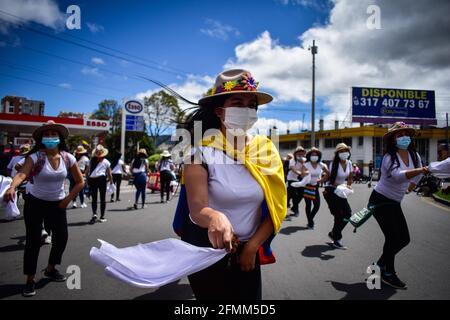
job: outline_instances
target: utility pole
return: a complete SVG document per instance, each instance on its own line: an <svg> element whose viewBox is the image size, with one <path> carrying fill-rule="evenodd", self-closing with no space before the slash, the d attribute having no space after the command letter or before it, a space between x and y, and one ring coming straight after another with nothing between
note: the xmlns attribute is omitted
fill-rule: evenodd
<svg viewBox="0 0 450 320"><path fill-rule="evenodd" d="M448 113L446 113L446 149L448 153L450 151L449 148L449 128L448 117Z"/></svg>
<svg viewBox="0 0 450 320"><path fill-rule="evenodd" d="M313 40L313 45L308 49L311 50L312 56L312 104L311 123L311 147L315 147L315 56L318 52L318 48L315 44L315 40Z"/></svg>

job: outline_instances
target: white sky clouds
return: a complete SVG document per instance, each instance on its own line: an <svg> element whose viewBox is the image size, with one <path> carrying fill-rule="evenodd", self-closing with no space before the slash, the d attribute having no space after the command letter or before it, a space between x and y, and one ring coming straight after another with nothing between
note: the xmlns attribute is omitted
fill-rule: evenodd
<svg viewBox="0 0 450 320"><path fill-rule="evenodd" d="M89 22L86 23L86 24L91 33L95 34L104 31L104 27L101 25L95 23Z"/></svg>
<svg viewBox="0 0 450 320"><path fill-rule="evenodd" d="M55 1L51 0L0 0L0 10L4 11L13 15L20 17L22 20L3 14L1 15L2 19L12 22L18 22L22 23L24 19L27 22L35 22L54 29L59 29L65 26L65 13L60 11ZM6 32L4 21L0 21L1 26L3 23L2 33Z"/></svg>
<svg viewBox="0 0 450 320"><path fill-rule="evenodd" d="M229 25L224 24L221 22L217 20L210 19L206 19L205 22L205 28L200 29L200 32L213 38L217 38L222 40L226 40L231 36L233 36L238 37L240 34L239 30Z"/></svg>
<svg viewBox="0 0 450 320"><path fill-rule="evenodd" d="M261 84L261 89L273 93L275 97L273 104L294 103L310 103L311 93L311 52L307 50L314 38L319 49L316 58L316 96L325 103L324 117L326 129L333 127L335 118L341 121L347 116L350 121L350 87L355 86L364 86L436 90L437 118L442 120L445 112L450 112L450 19L446 16L450 10L450 1L442 0L433 1L433 5L424 0L411 1L405 0L388 1L384 0L375 1L369 0L335 0L327 25L312 27L299 36L297 45L286 46L280 43L267 31L262 32L256 39L239 45L235 49L235 56L228 59L224 64L224 69L235 68L249 69ZM212 85L215 75L203 77L191 76L185 83L171 87L192 100L197 100ZM368 6L375 3L381 8L381 30L369 30L366 23L369 16L367 10ZM266 129L274 124L282 131L287 127L288 123L270 119L260 119L257 128ZM294 120L294 126L302 122Z"/></svg>
<svg viewBox="0 0 450 320"><path fill-rule="evenodd" d="M93 57L91 60L91 62L97 65L104 65L105 63L103 59L98 57Z"/></svg>

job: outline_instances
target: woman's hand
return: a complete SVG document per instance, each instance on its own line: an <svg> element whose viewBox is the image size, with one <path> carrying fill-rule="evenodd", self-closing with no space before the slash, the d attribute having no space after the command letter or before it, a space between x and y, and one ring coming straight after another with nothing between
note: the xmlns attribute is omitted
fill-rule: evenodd
<svg viewBox="0 0 450 320"><path fill-rule="evenodd" d="M14 200L16 196L16 191L14 187L10 187L5 193L3 199L5 202L14 201Z"/></svg>
<svg viewBox="0 0 450 320"><path fill-rule="evenodd" d="M66 209L70 202L71 201L70 198L67 197L65 198L64 199L60 201L59 205L58 205L60 209Z"/></svg>
<svg viewBox="0 0 450 320"><path fill-rule="evenodd" d="M216 211L213 215L208 226L208 236L209 240L214 248L219 249L225 248L228 253L232 250L232 245L233 229L231 224L227 217L223 213Z"/></svg>
<svg viewBox="0 0 450 320"><path fill-rule="evenodd" d="M247 272L255 269L255 267L256 255L258 251L258 248L249 241L243 246L242 250L239 255L239 261L240 267L242 271Z"/></svg>

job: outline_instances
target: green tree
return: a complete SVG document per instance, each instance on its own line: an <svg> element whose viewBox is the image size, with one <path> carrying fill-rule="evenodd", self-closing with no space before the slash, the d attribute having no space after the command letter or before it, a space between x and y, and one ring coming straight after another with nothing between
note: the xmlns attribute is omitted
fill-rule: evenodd
<svg viewBox="0 0 450 320"><path fill-rule="evenodd" d="M149 97L144 97L145 112L147 116L148 124L148 130L152 139L155 144L157 139L160 136L172 126L176 125L182 115L182 112L179 106L176 98L162 90L153 94Z"/></svg>
<svg viewBox="0 0 450 320"><path fill-rule="evenodd" d="M111 124L111 132L114 133L120 129L121 121L122 110L117 101L115 100L111 100L105 99L99 103L98 108L92 113L91 118L92 119L106 120L110 120Z"/></svg>

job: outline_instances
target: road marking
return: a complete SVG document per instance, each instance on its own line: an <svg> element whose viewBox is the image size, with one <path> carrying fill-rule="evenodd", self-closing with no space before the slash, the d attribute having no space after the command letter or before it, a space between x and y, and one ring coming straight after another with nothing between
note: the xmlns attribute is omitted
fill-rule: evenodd
<svg viewBox="0 0 450 320"><path fill-rule="evenodd" d="M437 203L433 198L429 198L421 197L421 199L422 201L434 206L448 212L450 212L450 207L447 206L442 204Z"/></svg>

